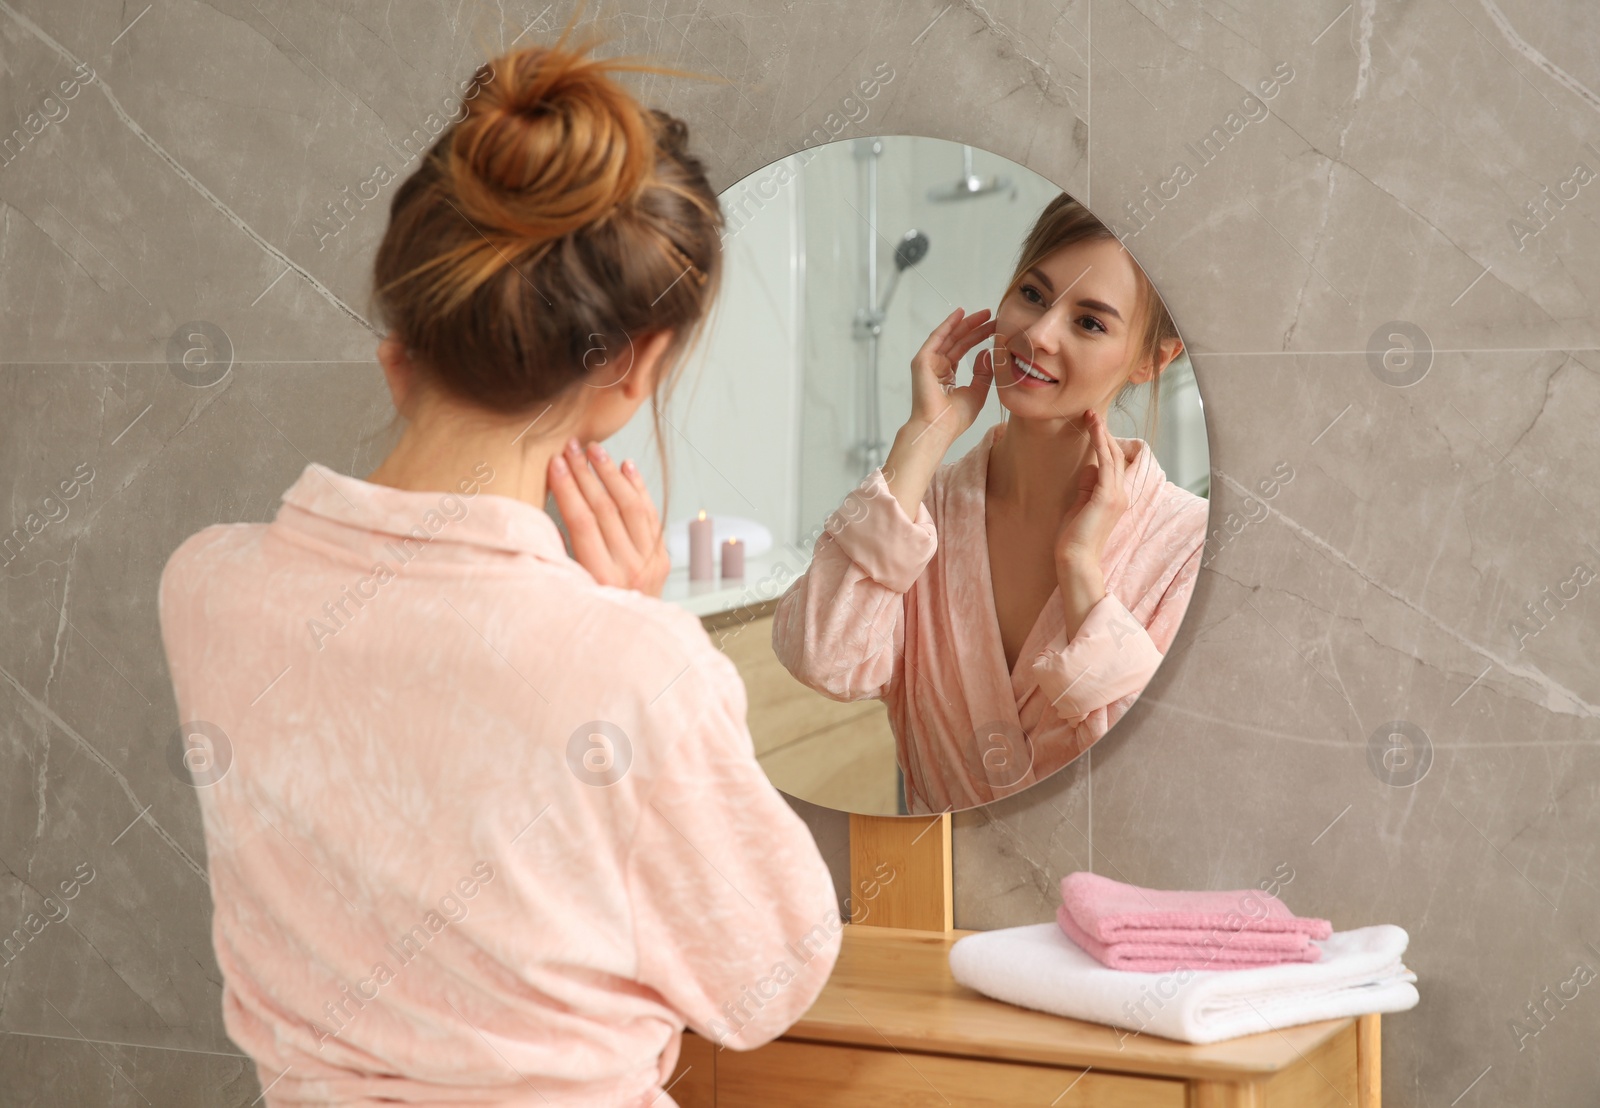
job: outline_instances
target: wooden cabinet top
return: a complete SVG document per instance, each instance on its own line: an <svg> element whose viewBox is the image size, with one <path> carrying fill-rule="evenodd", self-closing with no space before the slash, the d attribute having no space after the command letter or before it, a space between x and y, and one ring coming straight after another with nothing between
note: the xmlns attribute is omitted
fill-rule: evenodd
<svg viewBox="0 0 1600 1108"><path fill-rule="evenodd" d="M895 1049L1186 1078L1218 1078L1270 1075L1292 1066L1355 1022L1351 1016L1198 1046L1048 1014L994 1000L954 981L947 958L950 947L971 930L941 932L846 924L840 955L832 976L815 1003L782 1038L886 1049Z"/></svg>

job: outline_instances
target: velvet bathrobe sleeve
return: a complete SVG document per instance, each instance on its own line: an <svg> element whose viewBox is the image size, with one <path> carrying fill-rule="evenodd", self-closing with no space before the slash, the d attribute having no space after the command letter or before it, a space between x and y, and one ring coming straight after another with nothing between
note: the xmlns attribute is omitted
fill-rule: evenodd
<svg viewBox="0 0 1600 1108"><path fill-rule="evenodd" d="M844 701L880 698L897 673L904 647L905 596L933 557L938 544L934 522L926 503L919 503L913 520L895 499L880 468L873 471L829 517L817 541L810 566L779 599L773 625L773 649L781 662L800 682L833 699Z"/></svg>
<svg viewBox="0 0 1600 1108"><path fill-rule="evenodd" d="M625 869L633 920L639 981L659 993L698 1035L734 1050L753 1050L780 1035L811 1006L827 981L840 950L843 924L832 879L805 824L770 782L756 760L746 722L744 689L731 665L718 658L702 667L710 680L686 696L706 704L700 720L680 735L644 803Z"/></svg>
<svg viewBox="0 0 1600 1108"><path fill-rule="evenodd" d="M1041 692L1064 721L1077 725L1096 710L1142 691L1159 666L1189 603L1203 548L1203 533L1170 581L1152 611L1148 626L1142 624L1110 590L1092 607L1070 642L1062 631L1032 662Z"/></svg>

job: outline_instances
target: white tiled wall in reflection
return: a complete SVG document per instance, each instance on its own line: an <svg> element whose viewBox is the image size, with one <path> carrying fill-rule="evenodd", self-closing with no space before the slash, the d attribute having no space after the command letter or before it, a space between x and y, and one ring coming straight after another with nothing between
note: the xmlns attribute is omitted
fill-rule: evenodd
<svg viewBox="0 0 1600 1108"><path fill-rule="evenodd" d="M684 364L671 400L663 412L662 431L666 440L671 487L666 509L668 522L682 522L704 509L710 516L737 516L756 520L770 530L777 545L794 540L799 486L799 394L801 377L796 338L803 254L799 240L799 187L773 165L735 185L722 197L729 233L724 242L724 271L721 294L699 344ZM634 456L661 501L661 477L648 403L608 446L617 457Z"/></svg>

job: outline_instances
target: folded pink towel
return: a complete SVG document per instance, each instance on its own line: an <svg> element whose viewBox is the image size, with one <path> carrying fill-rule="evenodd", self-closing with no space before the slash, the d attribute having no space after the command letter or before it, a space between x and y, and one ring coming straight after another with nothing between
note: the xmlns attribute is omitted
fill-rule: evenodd
<svg viewBox="0 0 1600 1108"><path fill-rule="evenodd" d="M1060 882L1063 906L1083 933L1095 941L1107 944L1130 941L1169 941L1175 932L1189 932L1183 942L1195 942L1202 935L1248 932L1251 939L1266 933L1300 933L1312 939L1325 939L1333 932L1330 920L1295 916L1281 900L1257 889L1217 891L1186 891L1149 889L1123 883L1084 870L1066 875Z"/></svg>
<svg viewBox="0 0 1600 1108"><path fill-rule="evenodd" d="M1235 951L1246 950L1262 955L1283 952L1291 953L1304 950L1312 938L1304 932L1267 932L1244 930L1237 931L1166 929L1139 930L1137 939L1125 939L1111 945L1122 947L1159 945L1189 949L1217 948L1224 947Z"/></svg>
<svg viewBox="0 0 1600 1108"><path fill-rule="evenodd" d="M1300 944L1294 949L1264 949L1244 945L1252 936L1245 932L1235 932L1223 940L1227 945L1138 942L1101 943L1087 934L1078 926L1064 905L1057 908L1057 921L1062 931L1096 961L1112 969L1158 973L1170 972L1185 966L1197 970L1229 970L1258 968L1289 963L1315 962L1321 960L1322 950L1306 934L1298 933L1291 936Z"/></svg>

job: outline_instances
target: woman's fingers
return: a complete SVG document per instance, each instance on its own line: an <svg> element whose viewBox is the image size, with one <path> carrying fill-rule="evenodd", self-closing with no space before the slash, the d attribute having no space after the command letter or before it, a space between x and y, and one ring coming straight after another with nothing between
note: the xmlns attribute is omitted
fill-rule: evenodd
<svg viewBox="0 0 1600 1108"><path fill-rule="evenodd" d="M977 412L966 412L974 403L981 409L992 375L992 362L981 385L975 376L973 384L958 388L958 366L965 353L994 334L996 325L988 308L968 315L964 309L957 308L934 329L912 359L913 381L913 419L926 425L939 419L949 412L954 401L960 401L959 413L966 413L968 424Z"/></svg>
<svg viewBox="0 0 1600 1108"><path fill-rule="evenodd" d="M957 328L958 331L964 331L981 325L992 317L992 313L990 309L985 308L973 313L966 314Z"/></svg>
<svg viewBox="0 0 1600 1108"><path fill-rule="evenodd" d="M939 386L947 386L950 382L950 365L943 352L962 317L963 311L958 308L937 327L930 334L911 361L914 381L930 379Z"/></svg>
<svg viewBox="0 0 1600 1108"><path fill-rule="evenodd" d="M945 354L964 339L967 334L986 325L991 314L987 308L968 316L962 308L957 308L930 334L928 339L919 350L918 354Z"/></svg>
<svg viewBox="0 0 1600 1108"><path fill-rule="evenodd" d="M1111 456L1113 460L1120 487L1128 465L1127 457L1119 443L1111 433L1107 422L1097 414L1101 425L1107 451Z"/></svg>
<svg viewBox="0 0 1600 1108"><path fill-rule="evenodd" d="M1114 451L1106 425L1098 412L1091 412L1093 439L1098 461L1100 466L1102 481L1107 481L1116 475Z"/></svg>
<svg viewBox="0 0 1600 1108"><path fill-rule="evenodd" d="M660 597L665 580L670 573L670 555L663 535L650 549L636 579L636 586L641 591L653 596Z"/></svg>
<svg viewBox="0 0 1600 1108"><path fill-rule="evenodd" d="M986 349L979 352L974 361L972 382L960 390L970 402L971 418L976 419L977 413L981 411L987 399L994 375L992 350Z"/></svg>
<svg viewBox="0 0 1600 1108"><path fill-rule="evenodd" d="M996 330L996 321L990 320L965 332L951 350L949 356L951 363L957 362L976 345L992 337Z"/></svg>
<svg viewBox="0 0 1600 1108"><path fill-rule="evenodd" d="M618 507L599 477L591 467L581 447L577 447L576 438L567 443L565 457L579 491L586 502L602 540L610 552L610 560L629 570L638 562L634 546Z"/></svg>
<svg viewBox="0 0 1600 1108"><path fill-rule="evenodd" d="M1124 459L1120 448L1110 434L1109 429L1102 416L1096 410L1089 413L1091 424L1091 434L1097 458L1097 489L1109 494L1117 494L1122 488Z"/></svg>
<svg viewBox="0 0 1600 1108"><path fill-rule="evenodd" d="M974 362L973 379L972 386L979 387L986 393L994 377L993 349L985 349L979 353Z"/></svg>
<svg viewBox="0 0 1600 1108"><path fill-rule="evenodd" d="M995 320L989 319L989 312L987 308L975 315L969 315L950 335L950 349L970 343L972 337L983 331L994 331Z"/></svg>
<svg viewBox="0 0 1600 1108"><path fill-rule="evenodd" d="M944 343L941 352L945 353L954 361L960 356L952 351L970 348L969 338L974 334L983 332L986 327L992 332L995 320L991 319L989 309L983 309L964 318L959 325L953 328Z"/></svg>
<svg viewBox="0 0 1600 1108"><path fill-rule="evenodd" d="M964 313L963 309L957 308L933 331L919 349L918 357L928 354L937 353L944 345L960 321Z"/></svg>
<svg viewBox="0 0 1600 1108"><path fill-rule="evenodd" d="M616 507L633 547L643 558L658 538L655 508L641 479L637 482L625 476L600 443L596 442L589 446L589 461L608 495Z"/></svg>
<svg viewBox="0 0 1600 1108"><path fill-rule="evenodd" d="M547 483L565 524L573 549L573 557L598 580L608 579L613 569L612 559L594 514L578 486L566 454L559 453L552 458L548 468Z"/></svg>
<svg viewBox="0 0 1600 1108"><path fill-rule="evenodd" d="M617 467L599 443L591 443L587 451L573 450L571 443L550 461L546 482L564 519L575 557L601 584L635 587L657 596L671 565L654 503L642 475L630 460Z"/></svg>
<svg viewBox="0 0 1600 1108"><path fill-rule="evenodd" d="M993 335L996 322L989 318L989 311L985 309L957 321L954 313L935 333L935 337L943 333L943 339L937 348L929 352L927 344L918 355L931 354L935 378L942 387L951 388L956 384L958 363L974 346Z"/></svg>

